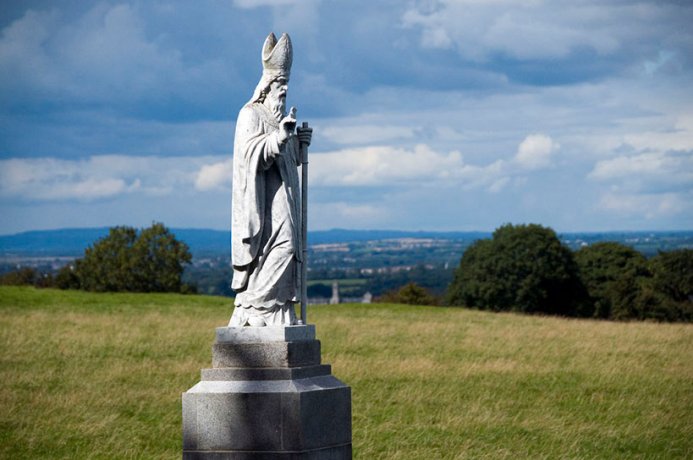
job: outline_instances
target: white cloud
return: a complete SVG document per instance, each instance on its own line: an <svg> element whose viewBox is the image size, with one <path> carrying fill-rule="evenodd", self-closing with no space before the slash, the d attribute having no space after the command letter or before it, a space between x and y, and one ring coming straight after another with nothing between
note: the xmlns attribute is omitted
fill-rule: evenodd
<svg viewBox="0 0 693 460"><path fill-rule="evenodd" d="M230 187L233 174L233 159L229 159L224 161L211 164L203 165L197 173L195 181L195 188L199 190L204 191Z"/></svg>
<svg viewBox="0 0 693 460"><path fill-rule="evenodd" d="M412 150L385 146L381 147L367 147L341 150L334 152L311 155L310 179L312 184L324 186L380 186L415 182L422 183L433 180L452 180L460 178L467 169L459 152L455 151L445 154L435 152L425 145L417 145Z"/></svg>
<svg viewBox="0 0 693 460"><path fill-rule="evenodd" d="M335 202L329 204L340 217L347 220L356 219L360 220L371 219L381 216L384 212L384 210L377 206L372 204L357 204L342 202Z"/></svg>
<svg viewBox="0 0 693 460"><path fill-rule="evenodd" d="M503 177L490 184L492 185L488 188L489 192L494 193L498 193L502 191L508 184L510 182L510 178L508 177Z"/></svg>
<svg viewBox="0 0 693 460"><path fill-rule="evenodd" d="M0 196L13 196L35 200L96 199L110 197L124 192L132 186L137 186L135 182L129 185L126 181L120 178L111 178L98 174L91 175L87 173L86 161L69 161L46 158L44 159L13 159L0 161Z"/></svg>
<svg viewBox="0 0 693 460"><path fill-rule="evenodd" d="M493 193L498 193L511 183L511 178L519 176L527 171L540 169L550 164L552 154L560 146L548 136L537 134L526 136L512 161L498 159L485 165L466 164L461 153L455 150L447 153L441 153L422 143L412 148L385 146L373 146L341 150L325 153L311 154L310 167L310 184L321 186L387 186L407 184L411 186L437 186L443 184L458 184L467 189L484 188ZM514 181L516 186L525 182L523 181Z"/></svg>
<svg viewBox="0 0 693 460"><path fill-rule="evenodd" d="M630 155L620 155L614 158L598 161L588 176L590 180L605 184L610 188L603 192L599 204L601 209L621 215L642 216L647 220L675 216L684 216L693 212L693 151L660 151L656 152L636 152Z"/></svg>
<svg viewBox="0 0 693 460"><path fill-rule="evenodd" d="M0 78L3 96L14 103L23 106L52 102L59 106L86 104L91 108L96 104L107 104L110 111L142 109L138 104L145 104L148 111L165 110L178 100L184 100L190 105L206 102L211 98L209 89L222 83L233 84L237 79L237 72L217 58L185 60L179 48L168 46L169 32L152 33L143 15L143 7L124 3L113 5L100 1L80 16L71 17L57 8L50 12L28 10L24 15L5 28L0 36Z"/></svg>
<svg viewBox="0 0 693 460"><path fill-rule="evenodd" d="M311 202L308 209L309 223L310 228L328 229L337 227L346 228L377 228L383 225L388 225L392 222L393 216L392 210L385 201L384 197L379 197L371 203L358 203L348 202L336 199L325 202Z"/></svg>
<svg viewBox="0 0 693 460"><path fill-rule="evenodd" d="M651 194L630 194L609 192L604 194L600 200L599 207L605 211L614 212L623 215L643 216L646 220L651 220L659 218L678 215L687 212L693 211L690 199L675 193Z"/></svg>
<svg viewBox="0 0 693 460"><path fill-rule="evenodd" d="M667 130L654 131L650 129L631 132L626 134L623 139L624 143L632 146L636 149L641 150L651 149L652 150L693 150L693 114L682 114L676 118L671 128Z"/></svg>
<svg viewBox="0 0 693 460"><path fill-rule="evenodd" d="M525 169L536 169L548 166L550 165L552 155L560 146L548 136L541 134L533 134L527 136L520 144L515 158L515 162Z"/></svg>
<svg viewBox="0 0 693 460"><path fill-rule="evenodd" d="M630 155L620 155L614 158L598 161L587 177L596 181L614 184L622 188L638 191L670 192L684 190L693 190L693 151L682 152L678 151L662 151L658 152L640 152Z"/></svg>
<svg viewBox="0 0 693 460"><path fill-rule="evenodd" d="M637 46L645 40L661 40L671 31L655 24L668 22L681 14L675 5L636 2L632 3L588 1L581 2L563 1L546 2L533 0L520 2L513 0L482 1L476 0L441 0L437 2L419 2L410 7L402 16L403 27L421 29L420 43L423 48L445 48L454 47L464 57L476 60L486 60L499 53L505 54L518 59L559 59L567 56L576 49L589 49L603 56L612 54L631 46ZM690 33L685 33L690 39Z"/></svg>
<svg viewBox="0 0 693 460"><path fill-rule="evenodd" d="M138 193L150 196L159 196L172 194L179 190L191 192L196 180L196 172L206 164L212 162L214 157L142 157L118 155L101 155L78 160L64 160L53 158L22 159L18 158L0 160L0 197L33 201L59 201L68 200L91 201L127 194ZM209 184L209 180L201 183Z"/></svg>

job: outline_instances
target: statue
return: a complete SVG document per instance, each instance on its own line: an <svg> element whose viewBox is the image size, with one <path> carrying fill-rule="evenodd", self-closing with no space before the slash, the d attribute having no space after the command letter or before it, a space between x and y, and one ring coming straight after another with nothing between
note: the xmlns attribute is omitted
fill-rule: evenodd
<svg viewBox="0 0 693 460"><path fill-rule="evenodd" d="M286 98L292 60L292 43L286 32L278 41L272 32L265 41L262 52L263 74L249 102L241 109L237 120L234 145L232 209L232 257L233 273L232 288L236 291L235 308L229 323L230 327L294 325L298 322L293 308L301 293L301 268L305 271L305 265L299 266L304 258L305 232L301 235L300 229L306 225L301 217L301 195L305 196L305 166L304 171L304 193L300 192L297 168L307 160L300 155L311 142L312 130L306 126L296 129L296 110L293 106L286 114Z"/></svg>

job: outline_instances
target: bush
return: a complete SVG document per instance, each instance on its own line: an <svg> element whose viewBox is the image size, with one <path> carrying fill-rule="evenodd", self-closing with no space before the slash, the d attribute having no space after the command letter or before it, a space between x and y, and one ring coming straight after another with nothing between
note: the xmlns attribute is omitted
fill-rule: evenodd
<svg viewBox="0 0 693 460"><path fill-rule="evenodd" d="M464 305L485 310L535 312L564 315L579 315L584 305L585 292L580 280L577 267L571 251L561 243L553 230L535 224L515 226L508 224L496 229L491 240L480 240L471 245L464 254L448 291L446 300L449 305Z"/></svg>
<svg viewBox="0 0 693 460"><path fill-rule="evenodd" d="M385 303L395 303L415 305L439 305L439 300L426 289L412 282L410 282L398 290L387 292L377 299L378 302Z"/></svg>
<svg viewBox="0 0 693 460"><path fill-rule="evenodd" d="M316 298L314 297L323 298L330 298L332 295L332 287L326 284L322 283L312 284L307 286L307 292L308 298Z"/></svg>
<svg viewBox="0 0 693 460"><path fill-rule="evenodd" d="M80 280L75 271L75 264L71 263L61 267L55 276L53 281L56 288L61 289L79 289L81 286Z"/></svg>
<svg viewBox="0 0 693 460"><path fill-rule="evenodd" d="M40 276L34 268L25 267L0 275L0 285L14 285L18 286L23 285L35 285L37 282Z"/></svg>

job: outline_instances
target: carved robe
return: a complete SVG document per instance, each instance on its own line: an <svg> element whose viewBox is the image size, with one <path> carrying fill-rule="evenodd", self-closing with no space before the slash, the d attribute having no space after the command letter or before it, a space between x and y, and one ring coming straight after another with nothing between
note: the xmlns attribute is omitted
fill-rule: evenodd
<svg viewBox="0 0 693 460"><path fill-rule="evenodd" d="M235 307L230 326L245 326L251 316L261 316L267 325L292 324L296 321L293 305L297 300L299 289L298 263L301 252L299 231L300 225L300 191L297 167L300 163L298 140L293 134L283 146L278 143L279 123L270 110L260 103L248 103L239 113L235 134L233 168L232 231L232 253L233 275L232 287L236 292Z"/></svg>

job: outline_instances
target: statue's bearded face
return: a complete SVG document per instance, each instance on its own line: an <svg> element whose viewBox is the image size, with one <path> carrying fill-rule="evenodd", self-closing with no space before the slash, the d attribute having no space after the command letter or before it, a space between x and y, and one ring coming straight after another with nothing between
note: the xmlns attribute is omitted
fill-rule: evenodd
<svg viewBox="0 0 693 460"><path fill-rule="evenodd" d="M266 101L271 111L279 118L285 117L286 97L288 86L288 80L284 77L280 77L271 82L269 93L267 94Z"/></svg>

